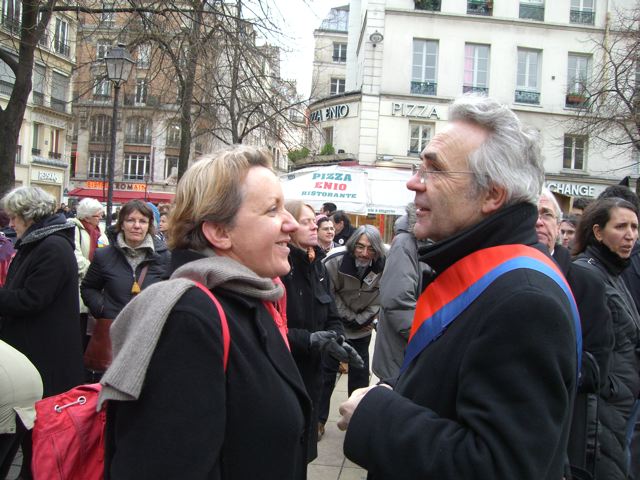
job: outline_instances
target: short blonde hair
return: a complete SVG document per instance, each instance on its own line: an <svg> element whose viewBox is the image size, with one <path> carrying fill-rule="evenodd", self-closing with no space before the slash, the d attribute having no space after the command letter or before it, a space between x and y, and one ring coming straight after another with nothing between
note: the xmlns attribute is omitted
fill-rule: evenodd
<svg viewBox="0 0 640 480"><path fill-rule="evenodd" d="M178 183L173 208L170 215L169 238L169 247L173 249L178 248L200 250L211 246L202 231L201 225L206 221L225 226L233 226L235 217L244 199L243 182L250 168L258 165L272 170L271 156L265 151L242 145L235 145L223 150L201 157L197 162L190 166Z"/></svg>
<svg viewBox="0 0 640 480"><path fill-rule="evenodd" d="M39 187L29 186L22 186L14 189L7 193L2 200L3 208L11 215L21 217L22 219L36 223L45 218L55 213L57 205L56 199L51 195Z"/></svg>

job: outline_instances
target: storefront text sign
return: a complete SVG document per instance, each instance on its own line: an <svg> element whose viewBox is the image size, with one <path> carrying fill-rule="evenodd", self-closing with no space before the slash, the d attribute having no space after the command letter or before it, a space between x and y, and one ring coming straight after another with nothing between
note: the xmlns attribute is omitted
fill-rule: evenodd
<svg viewBox="0 0 640 480"><path fill-rule="evenodd" d="M310 113L310 121L313 123L324 122L324 121L340 119L348 116L350 111L349 105L345 104L340 104L316 110Z"/></svg>
<svg viewBox="0 0 640 480"><path fill-rule="evenodd" d="M422 118L436 120L440 120L440 116L438 111L438 107L434 105L393 102L391 104L391 112L392 116L396 116Z"/></svg>
<svg viewBox="0 0 640 480"><path fill-rule="evenodd" d="M58 173L49 171L37 170L32 173L32 179L37 181L44 182L60 184L62 183L62 176Z"/></svg>
<svg viewBox="0 0 640 480"><path fill-rule="evenodd" d="M590 197L594 197L600 193L605 187L601 186L586 184L551 181L546 183L547 187L553 192L554 192L569 196Z"/></svg>
<svg viewBox="0 0 640 480"><path fill-rule="evenodd" d="M114 189L119 190L123 190L145 192L146 188L145 184L130 183L120 182L114 182ZM86 188L95 189L107 189L108 185L107 182L97 181L86 181Z"/></svg>

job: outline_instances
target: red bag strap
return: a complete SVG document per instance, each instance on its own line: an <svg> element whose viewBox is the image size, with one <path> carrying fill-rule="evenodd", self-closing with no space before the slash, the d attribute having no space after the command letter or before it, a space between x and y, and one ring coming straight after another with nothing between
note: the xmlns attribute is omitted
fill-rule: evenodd
<svg viewBox="0 0 640 480"><path fill-rule="evenodd" d="M199 282L195 282L195 285L208 295L216 307L220 318L221 327L223 339L223 364L224 370L226 373L227 368L230 344L230 335L226 315L221 305L217 299L213 294L206 286Z"/></svg>

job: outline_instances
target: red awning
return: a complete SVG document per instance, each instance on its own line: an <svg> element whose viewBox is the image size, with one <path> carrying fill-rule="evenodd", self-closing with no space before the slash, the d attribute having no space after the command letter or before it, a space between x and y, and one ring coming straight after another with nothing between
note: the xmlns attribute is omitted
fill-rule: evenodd
<svg viewBox="0 0 640 480"><path fill-rule="evenodd" d="M160 192L124 190L113 190L113 201L117 203L125 203L130 200L137 199L141 199L157 203L164 202L171 202L176 194L165 192ZM105 203L107 200L107 196L106 191L97 189L79 188L71 190L68 194L69 197L94 198Z"/></svg>

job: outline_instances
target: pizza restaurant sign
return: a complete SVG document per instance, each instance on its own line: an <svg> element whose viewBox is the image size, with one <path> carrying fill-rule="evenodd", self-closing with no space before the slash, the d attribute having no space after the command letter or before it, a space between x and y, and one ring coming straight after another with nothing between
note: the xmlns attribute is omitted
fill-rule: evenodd
<svg viewBox="0 0 640 480"><path fill-rule="evenodd" d="M132 183L120 182L114 182L113 186L115 190L123 190L143 192L146 190L145 184ZM95 189L99 190L108 188L108 183L100 181L86 181L86 188Z"/></svg>
<svg viewBox="0 0 640 480"><path fill-rule="evenodd" d="M349 104L339 104L312 111L309 118L312 123L317 123L326 121L331 120L335 120L347 117L351 110Z"/></svg>

